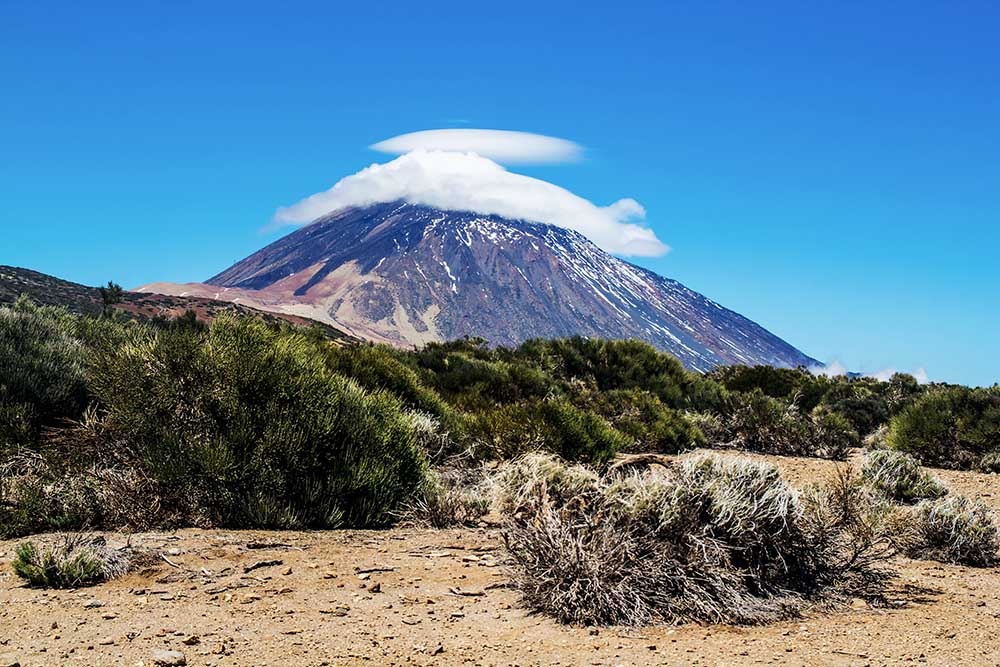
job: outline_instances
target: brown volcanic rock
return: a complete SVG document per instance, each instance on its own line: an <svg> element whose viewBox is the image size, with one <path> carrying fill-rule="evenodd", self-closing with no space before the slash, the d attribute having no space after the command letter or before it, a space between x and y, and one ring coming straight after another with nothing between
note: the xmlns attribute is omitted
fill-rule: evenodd
<svg viewBox="0 0 1000 667"><path fill-rule="evenodd" d="M444 211L400 201L333 212L273 243L199 285L183 286L188 293L233 300L260 308L319 319L366 338L408 346L466 336L481 336L493 344L514 345L532 337L582 336L642 339L679 357L688 367L705 370L720 364L739 363L793 366L818 363L760 326L673 281L608 254L580 234L560 227L467 212ZM145 289L177 293L179 288L159 284Z"/></svg>

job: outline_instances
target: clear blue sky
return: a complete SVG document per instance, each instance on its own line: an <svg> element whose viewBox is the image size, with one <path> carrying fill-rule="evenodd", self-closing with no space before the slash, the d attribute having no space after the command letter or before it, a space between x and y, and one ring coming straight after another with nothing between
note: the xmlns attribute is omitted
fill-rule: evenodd
<svg viewBox="0 0 1000 667"><path fill-rule="evenodd" d="M91 284L114 279L129 287L157 280L200 281L277 237L259 232L275 211L382 157L365 146L403 132L453 126L524 130L564 137L587 146L587 158L578 164L516 169L557 183L601 205L632 196L646 206L650 225L675 250L664 258L639 261L754 319L815 357L863 371L925 367L932 379L982 384L1000 381L1000 231L1000 6L992 2L771 2L607 3L586 11L577 3L384 3L16 2L0 1L0 260Z"/></svg>

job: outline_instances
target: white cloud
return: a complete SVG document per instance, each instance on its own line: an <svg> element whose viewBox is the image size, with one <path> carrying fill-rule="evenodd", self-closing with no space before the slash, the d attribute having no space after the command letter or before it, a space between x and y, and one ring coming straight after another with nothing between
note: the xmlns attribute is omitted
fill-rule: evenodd
<svg viewBox="0 0 1000 667"><path fill-rule="evenodd" d="M315 194L277 212L274 220L279 223L306 224L333 211L348 207L401 200L442 209L467 211L546 223L578 231L609 252L634 256L661 256L670 250L644 225L645 209L633 199L621 199L608 206L602 207L546 181L510 172L491 160L472 153L416 150L384 164L374 164L353 175L342 179L327 191Z"/></svg>
<svg viewBox="0 0 1000 667"><path fill-rule="evenodd" d="M870 377L882 381L888 381L892 376L898 372L896 368L888 367L866 375L866 377ZM919 384L927 384L930 380L926 371L922 366L910 374L916 379Z"/></svg>
<svg viewBox="0 0 1000 667"><path fill-rule="evenodd" d="M527 132L463 128L427 130L400 135L375 144L369 147L377 151L395 155L402 155L416 150L439 151L472 152L504 164L535 164L572 162L580 159L583 150L581 146L569 140Z"/></svg>
<svg viewBox="0 0 1000 667"><path fill-rule="evenodd" d="M844 364L839 361L834 361L824 366L814 366L809 368L810 373L819 376L831 377L844 376L848 375L848 370ZM898 372L896 368L891 367L887 367L871 373L865 374L865 377L876 379L883 382L889 381L893 375ZM916 379L919 384L925 384L930 381L927 373L925 369L921 367L909 374Z"/></svg>
<svg viewBox="0 0 1000 667"><path fill-rule="evenodd" d="M809 368L809 370L813 375L829 377L846 376L848 371L845 365L838 361L834 361L824 366L814 366Z"/></svg>

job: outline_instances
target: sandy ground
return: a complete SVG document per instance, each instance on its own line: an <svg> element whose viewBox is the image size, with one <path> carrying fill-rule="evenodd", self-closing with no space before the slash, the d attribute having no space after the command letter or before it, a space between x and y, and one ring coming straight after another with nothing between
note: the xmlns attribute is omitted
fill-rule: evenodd
<svg viewBox="0 0 1000 667"><path fill-rule="evenodd" d="M151 665L155 649L182 651L188 665L292 665L299 667L326 665L698 665L939 665L943 667L1000 665L1000 572L899 559L900 574L888 608L874 609L862 603L834 612L814 612L799 620L762 627L698 626L593 629L565 627L519 608L516 594L504 587L501 541L494 529L429 531L399 528L387 531L343 531L296 533L185 530L172 534L132 535L132 543L160 549L170 561L110 583L77 591L44 591L25 588L8 567L16 542L0 543L0 665ZM986 499L1000 510L998 478L986 475L940 472L955 491ZM791 482L799 484L830 474L834 465L823 461L762 457L777 461Z"/></svg>

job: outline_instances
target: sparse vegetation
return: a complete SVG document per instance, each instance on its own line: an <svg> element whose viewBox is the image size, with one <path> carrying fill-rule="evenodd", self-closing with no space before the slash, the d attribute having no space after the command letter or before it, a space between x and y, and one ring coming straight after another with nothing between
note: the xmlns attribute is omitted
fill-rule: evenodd
<svg viewBox="0 0 1000 667"><path fill-rule="evenodd" d="M948 493L948 488L941 480L921 468L919 462L911 456L894 450L872 450L866 454L862 472L863 480L874 489L884 494L892 500L905 503L912 503L920 500L940 498Z"/></svg>
<svg viewBox="0 0 1000 667"><path fill-rule="evenodd" d="M568 466L553 459L533 457L519 462L505 476L503 499L511 512L504 539L516 564L514 581L528 606L572 624L640 624L691 620L748 624L762 623L796 615L807 604L878 594L890 575L883 564L892 554L891 542L883 530L881 510L869 495L855 493L853 483L815 491L803 502L771 465L711 456L690 457L669 470L598 479L576 466ZM565 480L573 480L569 495L563 491Z"/></svg>
<svg viewBox="0 0 1000 667"><path fill-rule="evenodd" d="M987 564L992 521L979 506L936 500L945 488L918 463L997 470L997 391L921 385L907 375L889 380L817 377L804 370L734 367L703 375L687 371L673 358L637 341L532 340L516 348L491 348L480 339L464 339L408 351L375 345L340 347L320 332L229 313L213 313L210 322L195 311L146 323L126 318L113 308L78 314L24 300L0 311L0 537L85 527L143 529L192 525L283 528L385 525L400 519L426 526L475 525L492 504L508 518L507 539L520 565L522 591L532 605L578 623L694 619L754 623L792 615L807 604L878 591L889 543L904 545L909 554ZM861 476L796 495L771 467L700 457L654 472L626 473L617 456L674 454L702 446L842 460L864 435L871 450ZM898 537L900 512L910 512L919 531ZM501 473L488 485L483 470L501 461ZM908 511L892 505L924 501Z"/></svg>
<svg viewBox="0 0 1000 667"><path fill-rule="evenodd" d="M962 496L952 495L945 498L924 501L915 506L910 513L911 531L906 551L913 557L981 567L993 566L997 563L1000 546L1000 527L996 513L981 500L973 501Z"/></svg>
<svg viewBox="0 0 1000 667"><path fill-rule="evenodd" d="M18 546L12 565L13 571L31 586L43 588L75 588L91 585L121 576L128 572L132 562L131 550L127 547L110 549L103 538L76 534L65 536L57 545L41 546L30 540Z"/></svg>

